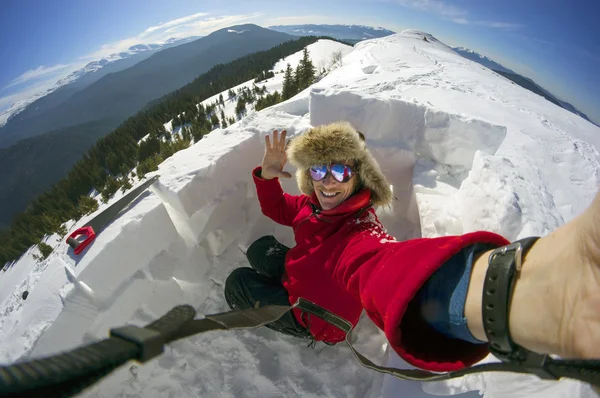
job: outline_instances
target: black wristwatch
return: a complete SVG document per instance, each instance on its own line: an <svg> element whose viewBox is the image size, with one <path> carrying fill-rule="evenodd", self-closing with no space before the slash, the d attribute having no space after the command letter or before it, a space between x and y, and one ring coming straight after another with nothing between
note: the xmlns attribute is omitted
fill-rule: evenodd
<svg viewBox="0 0 600 398"><path fill-rule="evenodd" d="M544 366L548 356L530 351L516 344L510 337L509 324L509 311L515 283L522 264L522 258L539 238L535 237L529 237L496 249L489 255L488 268L484 282L483 290L482 311L484 330L488 340L492 354L504 362L515 362L544 379L557 379L554 375L548 372Z"/></svg>

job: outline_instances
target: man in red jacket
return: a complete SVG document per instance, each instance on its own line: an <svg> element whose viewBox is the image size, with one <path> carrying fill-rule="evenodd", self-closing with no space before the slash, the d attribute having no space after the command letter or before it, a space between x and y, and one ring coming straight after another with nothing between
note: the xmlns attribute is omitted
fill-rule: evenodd
<svg viewBox="0 0 600 398"><path fill-rule="evenodd" d="M368 152L360 135L348 126L340 124L313 130L323 133L326 143L320 135L313 140L310 134L299 137L289 148L290 157L315 167L298 168L298 181L305 195L293 196L282 192L278 177L290 178L291 174L280 174L286 161L286 131L279 136L277 131L273 133L273 145L267 135L265 155L261 166L252 171L261 207L264 214L280 224L293 227L296 246L290 250L270 236L264 237L251 244L246 253L252 268L237 269L229 277L226 283L225 297L232 308L238 309L270 304L289 305L302 296L357 324L362 309L361 302L331 278L330 271L353 233L366 229L361 220L376 219L372 206L389 204L392 196L389 184ZM332 343L343 341L345 333L317 318L309 319L307 315L295 310L267 327L296 336ZM382 237L392 240L377 222Z"/></svg>
<svg viewBox="0 0 600 398"><path fill-rule="evenodd" d="M552 267L556 260L539 267L535 262L547 252L561 259L560 246L549 237L519 243L518 259L529 263L514 291L513 302L518 298L519 307L510 312L510 338L507 330L494 329L493 322L500 323L501 319L482 319L482 295L487 261L503 256L491 256L493 248L506 247L510 242L497 234L486 232L398 242L388 234L376 217L374 206L388 205L392 199L390 187L360 134L348 122L316 127L297 137L286 147L286 132L266 137L266 151L261 166L252 171L262 212L275 221L293 228L296 245L290 250L270 236L261 238L246 251L251 267L234 270L226 281L225 297L232 309L239 309L272 304L288 305L303 297L356 324L363 309L384 332L393 349L409 363L433 371L449 371L469 366L485 357L489 352L487 341L505 333L510 341L538 351L587 357L590 353L564 341L575 339L576 332L558 333L573 320L559 314L548 302L558 296L569 304L585 302L588 309L599 297L574 298L573 289L562 295L541 284L540 280L557 278L544 274L543 267ZM318 318L309 316L297 309L267 327L289 334L330 343L342 341L345 336L342 331ZM294 196L283 192L277 178L290 178L291 174L282 170L288 158L297 168L296 176L302 195ZM497 318L494 308L508 305L488 301L487 310ZM600 270L582 261L588 272L600 279ZM540 333L530 340L533 330L551 330L549 337ZM594 329L587 332L593 342L600 337ZM572 285L594 283L578 278ZM600 316L590 309L596 317L594 327L600 325ZM495 298L495 289L488 286L489 297ZM565 283L557 279L554 288L562 287Z"/></svg>

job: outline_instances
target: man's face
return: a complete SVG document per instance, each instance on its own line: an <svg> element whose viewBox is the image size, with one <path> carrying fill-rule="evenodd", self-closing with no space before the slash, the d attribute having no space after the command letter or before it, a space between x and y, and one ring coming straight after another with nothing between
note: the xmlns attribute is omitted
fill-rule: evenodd
<svg viewBox="0 0 600 398"><path fill-rule="evenodd" d="M355 174L348 182L338 182L329 172L325 178L319 181L312 180L314 190L318 200L323 210L331 210L343 202L352 195L358 183L358 178ZM354 166L353 162L335 162L337 163L346 164L353 168Z"/></svg>

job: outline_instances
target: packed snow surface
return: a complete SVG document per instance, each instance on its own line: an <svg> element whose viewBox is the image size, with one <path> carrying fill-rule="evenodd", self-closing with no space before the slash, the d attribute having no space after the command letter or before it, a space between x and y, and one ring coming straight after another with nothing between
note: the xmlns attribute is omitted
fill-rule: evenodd
<svg viewBox="0 0 600 398"><path fill-rule="evenodd" d="M0 276L0 361L6 363L46 355L106 337L109 328L126 324L145 325L179 304L190 303L201 315L229 310L223 296L223 284L230 271L248 265L242 252L257 238L271 233L286 245L293 245L292 230L275 224L261 214L250 172L262 159L265 134L285 127L292 138L319 124L347 119L366 135L369 147L392 183L396 199L391 207L377 210L382 222L396 239L457 234L483 229L500 233L510 240L533 235L544 235L583 212L600 185L600 128L480 66L464 59L431 36L411 31L360 43L344 59L342 65L309 89L282 104L249 115L226 129L215 130L188 149L177 153L159 166L160 181L133 203L129 210L100 233L94 243L77 257L63 241L54 244L56 250L45 261L33 261L34 249ZM87 397L168 396L237 397L422 397L470 392L469 396L502 397L594 397L588 385L569 380L550 382L515 374L479 374L448 382L425 384L398 381L360 367L345 345L306 347L305 342L262 328L257 330L206 333L171 344L164 354L144 365L129 363L82 395ZM363 315L357 331L357 349L376 363L407 366L388 350L383 334ZM281 181L286 192L299 193L293 179ZM26 288L31 293L25 302L19 297ZM84 225L87 217L69 227Z"/></svg>

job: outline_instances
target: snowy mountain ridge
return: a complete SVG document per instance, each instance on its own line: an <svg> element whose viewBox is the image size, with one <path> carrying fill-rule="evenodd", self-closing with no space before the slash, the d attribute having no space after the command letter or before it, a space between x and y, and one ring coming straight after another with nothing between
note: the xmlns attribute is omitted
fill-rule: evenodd
<svg viewBox="0 0 600 398"><path fill-rule="evenodd" d="M488 57L466 47L459 46L457 47L452 47L452 49L465 58L473 60L493 70L498 70L507 72L512 73L517 73L513 71L496 62Z"/></svg>
<svg viewBox="0 0 600 398"><path fill-rule="evenodd" d="M547 90L540 86L531 79L521 75L513 71L494 61L488 57L468 48L462 47L452 47L453 50L463 57L478 63L494 71L495 71L525 88L535 93L544 97L549 101L580 116L586 120L592 122L587 115L580 111L571 104L558 98Z"/></svg>
<svg viewBox="0 0 600 398"><path fill-rule="evenodd" d="M163 46L172 43L167 41L163 44L140 44L132 46L126 51L109 55L97 61L92 61L82 68L72 73L66 77L60 80L56 84L57 88L63 85L68 84L80 78L84 75L89 73L93 73L110 63L130 57L141 52L152 51L162 48ZM180 44L189 41L188 39L183 39Z"/></svg>
<svg viewBox="0 0 600 398"><path fill-rule="evenodd" d="M25 109L28 105L66 85L75 82L85 76L96 72L111 63L132 57L141 53L158 51L166 47L183 44L190 41L198 39L198 37L190 37L181 39L171 38L160 44L140 44L131 46L125 51L108 55L99 60L90 62L83 67L58 80L52 87L48 89L35 94L31 97L13 104L10 108L0 113L0 127L4 126L9 120Z"/></svg>
<svg viewBox="0 0 600 398"><path fill-rule="evenodd" d="M257 238L271 233L285 245L294 245L290 229L274 223L261 214L250 172L262 159L265 134L285 127L292 138L313 126L345 119L366 135L367 143L393 187L395 202L388 208L376 209L381 221L397 240L456 234L482 229L497 232L512 240L531 235L543 235L579 214L590 202L600 183L600 128L498 76L490 70L461 58L449 47L420 31L410 31L358 43L343 59L343 64L310 88L283 103L249 115L225 129L217 129L187 149L176 153L158 167L159 181L129 209L103 231L82 255L75 256L64 240L54 236L47 240L56 249L45 261L33 261L34 248L0 277L0 362L8 362L41 356L106 337L108 328L125 324L145 325L177 304L191 303L200 315L228 310L223 297L223 282L232 269L248 265L242 252ZM298 396L387 398L400 395L418 398L472 392L467 396L499 397L593 397L588 385L568 380L553 382L517 374L480 374L446 382L423 384L399 381L362 368L346 346L306 348L304 342L264 329L199 335L171 344L162 356L134 370L128 364L81 395L88 397L140 396ZM357 349L374 362L397 366L402 363L388 348L383 334L364 315L357 329ZM296 182L292 179L280 181L286 193L298 194ZM90 215L67 226L71 232L95 215ZM30 296L23 302L20 294L27 289Z"/></svg>

